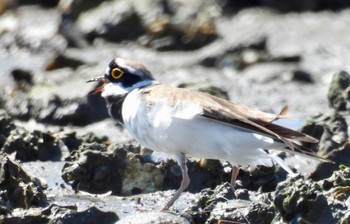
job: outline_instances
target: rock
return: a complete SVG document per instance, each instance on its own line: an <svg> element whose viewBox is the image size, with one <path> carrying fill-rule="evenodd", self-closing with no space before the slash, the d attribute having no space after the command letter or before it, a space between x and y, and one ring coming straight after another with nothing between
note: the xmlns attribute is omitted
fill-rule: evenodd
<svg viewBox="0 0 350 224"><path fill-rule="evenodd" d="M202 212L205 211L213 211L216 205L220 203L220 202L224 202L228 200L233 199L235 198L234 191L232 187L229 183L223 183L223 184L216 186L215 189L204 189L201 191L199 196L195 198L194 205L188 209L188 213L191 214L192 218L195 223L202 223L209 219L210 213L211 212Z"/></svg>
<svg viewBox="0 0 350 224"><path fill-rule="evenodd" d="M236 198L242 200L249 200L249 191L246 189L237 189L235 192Z"/></svg>
<svg viewBox="0 0 350 224"><path fill-rule="evenodd" d="M60 54L55 57L52 62L51 62L47 65L46 70L49 71L62 68L67 67L75 69L80 66L85 64L84 62L79 59L73 58L72 58L63 54Z"/></svg>
<svg viewBox="0 0 350 224"><path fill-rule="evenodd" d="M278 185L277 189L275 193L274 203L277 209L282 217L284 221L290 222L294 220L305 220L306 222L317 223L331 223L332 217L329 213L329 208L326 196L324 194L319 184L311 181L299 178Z"/></svg>
<svg viewBox="0 0 350 224"><path fill-rule="evenodd" d="M10 154L14 153L15 158L23 162L39 160L42 161L58 161L65 157L69 151L77 150L82 143L107 143L107 137L98 137L94 134L90 132L82 135L78 135L73 131L65 131L45 132L37 130L33 130L29 131L23 127L15 125L13 120L5 113L0 119L0 147L1 151Z"/></svg>
<svg viewBox="0 0 350 224"><path fill-rule="evenodd" d="M15 129L15 125L13 123L12 119L5 113L0 116L0 148L2 148L5 143L7 138L10 134L13 129Z"/></svg>
<svg viewBox="0 0 350 224"><path fill-rule="evenodd" d="M85 98L61 99L59 96L55 95L50 98L46 105L39 101L36 101L33 105L32 113L34 118L40 122L51 124L62 125L67 125L69 124L81 126L107 118L108 114L104 99L97 94L88 94Z"/></svg>
<svg viewBox="0 0 350 224"><path fill-rule="evenodd" d="M17 86L16 88L27 92L34 83L33 82L33 74L29 71L18 68L13 70L12 70L11 74L12 78L16 81Z"/></svg>
<svg viewBox="0 0 350 224"><path fill-rule="evenodd" d="M267 51L266 46L266 41L267 41L265 37L258 38L256 37L252 42L246 43L241 43L237 46L233 46L228 48L223 51L216 54L212 54L202 59L200 64L207 67L226 68L232 68L240 71L244 69L257 63L260 63L283 60L283 58L275 58L270 55Z"/></svg>
<svg viewBox="0 0 350 224"><path fill-rule="evenodd" d="M241 71L258 64L271 63L284 63L295 64L301 61L300 56L296 55L274 55L269 52L268 46L268 39L264 36L260 37L258 36L253 39L247 42L237 43L225 49L220 52L214 52L203 58L200 62L201 65L208 67L213 67L221 69L228 68L232 68L236 70ZM311 82L312 77L308 73L297 70L291 72L291 79L295 81Z"/></svg>
<svg viewBox="0 0 350 224"><path fill-rule="evenodd" d="M95 8L105 0L82 1L80 0L61 0L57 7L61 13L61 20L59 26L59 31L66 39L69 47L81 48L85 48L90 45L87 39L86 35L81 29L76 22L76 21L80 14L86 11Z"/></svg>
<svg viewBox="0 0 350 224"><path fill-rule="evenodd" d="M80 212L76 206L63 206L52 204L44 209L30 208L26 210L18 210L10 216L3 217L4 223L11 224L21 223L26 224L42 223L55 224L78 224L82 223L91 224L95 223L108 224L113 224L119 219L117 215L113 212L104 212L93 206Z"/></svg>
<svg viewBox="0 0 350 224"><path fill-rule="evenodd" d="M303 83L310 83L308 84L314 83L314 81L311 74L305 71L299 70L295 70L297 71L293 71L292 76L292 81L297 81Z"/></svg>
<svg viewBox="0 0 350 224"><path fill-rule="evenodd" d="M329 115L319 116L309 120L303 130L304 131L314 136L320 140L317 150L319 154L324 156L334 163L321 163L316 171L312 175L313 180L320 180L329 177L333 171L337 170L339 164L350 164L350 153L349 149L350 145L348 140L350 134L347 127L350 125L350 115L348 112L349 106L348 91L350 84L350 75L343 71L334 74L328 94L329 106L331 111Z"/></svg>
<svg viewBox="0 0 350 224"><path fill-rule="evenodd" d="M283 177L279 177L276 172L276 169L273 167L257 166L252 168L244 169L240 168L240 172L239 174L237 183L237 187L255 191L259 190L263 192L267 192L275 190L277 183L283 179Z"/></svg>
<svg viewBox="0 0 350 224"><path fill-rule="evenodd" d="M333 223L341 219L346 220L347 215L350 205L348 201L350 194L349 181L350 169L347 167L342 167L342 169L333 172L332 176L324 180L316 182L312 180L305 180L300 177L292 178L279 184L276 192L272 194L274 198L274 203L279 213L275 218L275 222L280 216L285 221L292 222L290 221L321 223Z"/></svg>
<svg viewBox="0 0 350 224"><path fill-rule="evenodd" d="M202 196L198 197L198 201L197 203L200 209L201 208L206 209L211 208L217 204L218 202L222 202L228 200L234 199L235 197L234 190L232 186L230 184L226 182L215 187L215 189L205 189L201 191L201 195Z"/></svg>
<svg viewBox="0 0 350 224"><path fill-rule="evenodd" d="M152 164L144 162L141 157L127 151L128 148L136 148L131 145L112 145L107 149L105 146L94 143L92 144L85 144L80 147L78 151L73 151L63 169L62 178L68 183L77 191L81 190L93 193L105 193L109 191L113 194L118 195L128 195L153 192L162 189L163 177L162 171Z"/></svg>
<svg viewBox="0 0 350 224"><path fill-rule="evenodd" d="M28 96L27 93L21 90L14 90L12 94L8 96L4 104L4 108L7 113L14 118L16 118L22 120L27 120L31 117L30 115L32 106L31 104L31 100Z"/></svg>
<svg viewBox="0 0 350 224"><path fill-rule="evenodd" d="M14 90L11 95L8 95L6 100L4 103L4 109L12 117L22 120L27 120L30 118L34 118L39 122L58 125L67 125L69 124L81 126L102 120L108 117L108 113L104 99L98 94L87 94L86 96L65 98L63 99L57 95L53 94L46 99L37 97L36 99L32 99L31 95L27 94L27 92L22 90Z"/></svg>
<svg viewBox="0 0 350 224"><path fill-rule="evenodd" d="M342 187L346 187L350 186L350 168L348 167L343 167L343 168L334 172L333 172L332 176L326 179L320 181L320 183L322 187L325 191L329 191L333 188L332 193L334 193L334 198L339 200L344 202L349 195L345 198L339 198L338 199L339 193L337 197L337 189L340 190L341 190ZM338 192L341 193L341 191Z"/></svg>
<svg viewBox="0 0 350 224"><path fill-rule="evenodd" d="M205 2L197 1L188 2L170 1L147 1L147 4L139 4L135 5L136 10L142 17L146 25L147 35L142 37L140 40L141 44L144 44L158 50L164 51L169 50L195 50L211 43L219 37L216 26L216 18L220 13L220 9L215 1L209 1ZM154 10L150 10L151 7Z"/></svg>
<svg viewBox="0 0 350 224"><path fill-rule="evenodd" d="M194 50L202 47L214 41L218 36L216 31L215 26L213 21L198 21L201 19L196 19L191 22L184 23L179 26L178 24L174 24L170 21L163 18L157 19L162 21L153 21L153 23L149 25L148 29L151 34L143 39L142 39L141 43L161 51L174 50Z"/></svg>
<svg viewBox="0 0 350 224"><path fill-rule="evenodd" d="M350 76L347 72L343 71L340 71L334 75L330 86L329 88L328 95L329 106L333 109L341 111L345 111L350 109Z"/></svg>
<svg viewBox="0 0 350 224"><path fill-rule="evenodd" d="M52 206L51 209L51 215L49 224L82 224L80 223L89 224L93 224L97 223L102 224L111 224L115 223L119 219L117 215L113 212L106 212L102 211L95 207L94 206L90 208L83 211L71 210L63 209L57 206Z"/></svg>
<svg viewBox="0 0 350 224"><path fill-rule="evenodd" d="M60 148L59 143L55 137L51 133L47 133L39 131L35 131L30 133L26 130L22 128L16 127L9 134L3 144L2 151L9 154L15 152L15 158L22 161L30 161L39 160L43 161L50 160L60 160L61 156L61 152Z"/></svg>
<svg viewBox="0 0 350 224"><path fill-rule="evenodd" d="M57 7L61 12L66 13L71 13L73 17L74 21L82 12L88 11L86 10L93 9L105 1L103 0L91 0L87 2L88 1L74 0L61 0L58 5Z"/></svg>
<svg viewBox="0 0 350 224"><path fill-rule="evenodd" d="M133 1L123 0L101 1L62 0L59 4L71 4L65 11L43 7L43 0L13 1L11 10L4 11L0 18L0 49L2 57L0 61L0 142L1 152L21 160L21 166L10 160L0 158L0 220L6 223L53 223L116 222L116 212L120 218L144 211L159 210L179 186L181 181L181 172L175 161L155 162L150 156L140 153L140 148L130 144L131 140L109 119L103 99L98 95L87 95L93 86L83 85L89 78L100 75L111 58L121 57L139 60L148 66L159 80L170 85L189 83L186 87L209 92L224 98L229 95L233 101L274 113L285 104L290 104L292 116L304 117L321 112L324 114L312 118L304 130L322 141L319 145L305 145L322 157L335 161L335 164L323 162L307 181L299 177L281 182L285 177L266 168L246 169L241 167L235 192L227 183L230 179L229 164L220 161L189 159L188 165L191 184L171 209L178 217L186 217L187 221L195 223L286 223L303 223L315 221L318 211L320 216L315 223L349 223L349 157L349 89L347 72L339 72L329 91L330 112L325 98L330 71L339 71L349 60L347 26L350 17L347 10L283 14L260 8L239 9L247 7L264 5L285 10L297 10L325 8L348 4L330 0L286 1L203 1L155 0ZM93 193L116 192L128 196L76 194L60 180L60 175L66 175L67 181L77 190L85 190ZM49 188L38 178L24 179L21 167L45 178ZM62 158L71 153L62 174ZM134 216L141 221L153 212ZM205 85L190 86L194 82L205 79ZM37 186L41 186L48 198L47 202ZM93 43L82 44L88 36ZM106 133L110 138L96 137ZM111 140L117 144L107 147ZM90 130L96 134L83 134ZM169 53L164 50L178 50Z"/></svg>
<svg viewBox="0 0 350 224"><path fill-rule="evenodd" d="M31 176L22 169L18 164L14 162L6 156L1 153L0 156L0 186L2 199L0 201L2 206L9 210L16 208L22 208L27 209L33 206L46 206L48 203L44 190L46 187L46 185L40 181L40 179Z"/></svg>
<svg viewBox="0 0 350 224"><path fill-rule="evenodd" d="M95 135L96 134L91 133L91 132L81 136L77 136L77 133L75 132L65 132L67 133L63 133L63 134L60 138L68 149L71 152L75 150L78 150L79 148L82 144L91 143L97 143L102 144L108 142L108 138L106 137L102 137L100 138Z"/></svg>
<svg viewBox="0 0 350 224"><path fill-rule="evenodd" d="M31 209L22 210L24 209L20 210L17 209L16 213L12 213L12 214L7 216L1 217L5 224L17 224L19 223L24 224L32 224L36 223L37 224L41 224L48 223L49 221L48 217L41 215L41 209L33 208L29 208Z"/></svg>
<svg viewBox="0 0 350 224"><path fill-rule="evenodd" d="M64 12L62 12L61 17L61 21L59 27L59 31L61 35L65 37L66 41L67 41L68 47L79 48L85 48L89 46L90 45L85 34L76 23L76 19L74 14L68 8L68 11ZM76 2L78 1L74 1L72 2Z"/></svg>
<svg viewBox="0 0 350 224"><path fill-rule="evenodd" d="M143 162L143 159L136 155L129 154L127 160L126 168L123 173L124 173L124 177L122 191L122 195L132 195L142 193L148 193L163 189L164 176L164 172L153 164Z"/></svg>
<svg viewBox="0 0 350 224"><path fill-rule="evenodd" d="M126 152L120 150L116 156L111 156L106 152L107 148L103 145L95 143L91 144L85 144L81 146L79 150L72 152L70 156L65 160L69 161L64 165L62 172L62 177L65 182L71 185L77 191L81 190L92 193L104 193L111 191L115 194L120 193L122 188L121 179L122 178L120 168L125 166L122 161L118 161L118 157L125 157Z"/></svg>
<svg viewBox="0 0 350 224"><path fill-rule="evenodd" d="M105 2L96 8L88 11L81 14L77 22L83 32L85 32L90 40L93 40L100 37L113 42L119 42L125 40L134 40L140 36L144 33L145 29L138 14L135 11L133 6L129 2L125 1L112 1L110 2Z"/></svg>
<svg viewBox="0 0 350 224"><path fill-rule="evenodd" d="M271 223L275 215L275 212L272 206L267 205L262 203L253 203L248 201L238 200L228 200L230 201L222 202L218 203L212 211L208 219L207 223L267 223L265 224Z"/></svg>

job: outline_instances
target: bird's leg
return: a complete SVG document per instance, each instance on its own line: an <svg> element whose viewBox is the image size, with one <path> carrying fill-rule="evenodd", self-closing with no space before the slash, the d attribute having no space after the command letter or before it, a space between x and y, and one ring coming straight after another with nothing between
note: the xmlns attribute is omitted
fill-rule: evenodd
<svg viewBox="0 0 350 224"><path fill-rule="evenodd" d="M231 178L231 182L230 182L233 188L235 187L235 183L239 172L239 168L236 166L232 165L232 169L231 173L232 171Z"/></svg>
<svg viewBox="0 0 350 224"><path fill-rule="evenodd" d="M177 163L178 163L181 169L182 173L182 181L180 187L175 193L162 210L168 210L174 203L179 197L183 191L187 188L190 182L190 179L188 175L188 168L187 168L185 155L183 153L179 155L177 159Z"/></svg>

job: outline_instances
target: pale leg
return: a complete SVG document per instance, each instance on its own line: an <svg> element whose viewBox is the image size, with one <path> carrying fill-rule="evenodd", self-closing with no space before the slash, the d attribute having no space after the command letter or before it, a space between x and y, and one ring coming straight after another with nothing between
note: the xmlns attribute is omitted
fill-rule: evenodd
<svg viewBox="0 0 350 224"><path fill-rule="evenodd" d="M162 210L168 210L174 203L179 197L183 191L187 188L190 182L190 179L188 175L188 171L186 163L186 159L184 154L182 154L178 156L177 161L181 169L182 173L182 181L180 187L175 193Z"/></svg>
<svg viewBox="0 0 350 224"><path fill-rule="evenodd" d="M233 165L232 167L231 182L230 182L233 188L234 186L235 188L235 183L239 172L239 168L238 167Z"/></svg>

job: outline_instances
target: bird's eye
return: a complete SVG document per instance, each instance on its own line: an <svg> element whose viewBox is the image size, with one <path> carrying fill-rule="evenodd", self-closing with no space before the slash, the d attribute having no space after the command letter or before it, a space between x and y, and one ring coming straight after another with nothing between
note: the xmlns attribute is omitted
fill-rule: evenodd
<svg viewBox="0 0 350 224"><path fill-rule="evenodd" d="M115 69L112 69L111 74L112 78L117 80L118 79L122 77L124 73L121 69L117 68L113 68Z"/></svg>

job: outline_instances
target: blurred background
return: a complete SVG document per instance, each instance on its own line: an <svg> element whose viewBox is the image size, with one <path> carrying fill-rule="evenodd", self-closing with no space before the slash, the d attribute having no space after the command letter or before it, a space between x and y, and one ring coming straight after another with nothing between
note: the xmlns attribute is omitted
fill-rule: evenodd
<svg viewBox="0 0 350 224"><path fill-rule="evenodd" d="M350 223L349 183L350 177L350 144L349 140L350 76L347 72L350 56L350 0L108 0L0 0L0 220L6 216L6 223L57 223L87 223L114 223L118 216L123 217L145 209L157 211L172 194L181 181L181 172L173 161L156 163L148 151L143 151L124 130L108 117L104 99L92 91L98 86L85 81L103 74L112 58L119 57L141 61L159 81L170 85L203 91L268 112L277 113L284 105L289 105L291 120L288 126L298 128L311 116L303 130L321 140L320 144L306 146L337 163L324 163L307 180L300 176L285 181L286 173L274 168L241 168L236 191L232 195L232 187L226 184L229 179L230 165L225 162L188 160L190 176L194 176L188 190L177 204L179 213L191 218L194 223L218 223L222 217L241 223L334 223ZM114 196L81 196L81 191L97 194L106 193ZM102 221L97 205L108 221ZM82 217L78 211L89 209ZM302 169L309 171L299 158ZM288 164L298 165L293 159ZM24 209L14 213L15 208ZM35 208L42 209L40 215Z"/></svg>
<svg viewBox="0 0 350 224"><path fill-rule="evenodd" d="M113 1L93 0L86 1L78 0L0 0L0 78L0 106L12 116L23 121L34 120L40 123L60 125L72 124L80 126L90 124L108 117L102 100L97 96L87 94L95 87L85 83L89 78L101 75L110 61L115 57L122 57L140 61L148 67L159 81L172 85L202 90L269 112L277 112L285 105L290 105L290 116L301 118L327 111L326 93L332 76L335 71L346 68L349 60L350 36L348 24L350 24L350 1L340 0L308 0L304 1L290 0L286 1L272 0L210 0L206 1L164 0L117 0Z"/></svg>

